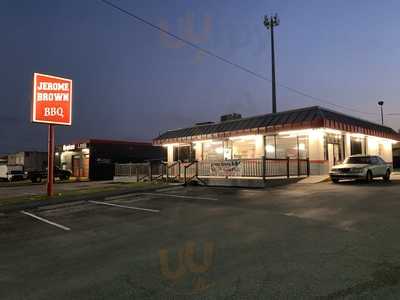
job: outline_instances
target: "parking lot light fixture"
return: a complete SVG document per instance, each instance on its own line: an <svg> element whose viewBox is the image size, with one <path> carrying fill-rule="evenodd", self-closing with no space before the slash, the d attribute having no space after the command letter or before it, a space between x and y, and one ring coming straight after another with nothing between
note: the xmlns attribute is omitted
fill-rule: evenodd
<svg viewBox="0 0 400 300"><path fill-rule="evenodd" d="M384 116L383 109L384 101L379 101L378 104L380 106L381 114L381 120L383 126L384 124Z"/></svg>

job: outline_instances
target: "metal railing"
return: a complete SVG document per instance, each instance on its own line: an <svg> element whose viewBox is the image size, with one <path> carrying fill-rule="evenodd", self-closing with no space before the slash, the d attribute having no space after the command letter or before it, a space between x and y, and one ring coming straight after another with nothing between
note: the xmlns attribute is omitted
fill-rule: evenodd
<svg viewBox="0 0 400 300"><path fill-rule="evenodd" d="M184 165L184 181L185 185L187 184L196 178L198 179L198 161L193 161L195 162L189 163Z"/></svg>
<svg viewBox="0 0 400 300"><path fill-rule="evenodd" d="M264 158L260 159L248 159L216 161L198 161L198 176L202 177L213 176L230 178L228 177L262 177L260 178L275 177L309 176L309 159L292 159L288 158L284 159L277 159Z"/></svg>
<svg viewBox="0 0 400 300"><path fill-rule="evenodd" d="M289 158L283 159L261 158L259 159L241 159L213 161L196 161L189 163L176 162L169 164L162 162L153 162L134 164L116 164L115 171L115 176L122 177L132 177L136 176L137 181L148 180L164 180L168 182L172 180L180 181L182 180L187 183L197 178L206 177L223 177L227 178L242 177L249 177L265 179L269 177L285 177L289 178L295 176L310 176L310 164L309 159L293 159Z"/></svg>

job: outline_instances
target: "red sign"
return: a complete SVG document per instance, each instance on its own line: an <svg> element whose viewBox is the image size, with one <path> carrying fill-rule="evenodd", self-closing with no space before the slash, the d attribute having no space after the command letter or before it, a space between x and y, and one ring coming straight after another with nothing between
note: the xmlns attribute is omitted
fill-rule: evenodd
<svg viewBox="0 0 400 300"><path fill-rule="evenodd" d="M62 125L72 125L72 80L43 74L35 73L34 76L34 84L32 110L32 122Z"/></svg>

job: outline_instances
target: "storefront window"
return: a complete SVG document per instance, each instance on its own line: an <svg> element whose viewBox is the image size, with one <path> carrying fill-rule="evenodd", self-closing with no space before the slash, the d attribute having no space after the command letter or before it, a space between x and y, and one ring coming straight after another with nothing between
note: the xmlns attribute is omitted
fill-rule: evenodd
<svg viewBox="0 0 400 300"><path fill-rule="evenodd" d="M224 158L224 153L223 142L221 141L215 141L217 142L213 142L205 143L203 145L203 159L206 160L223 160Z"/></svg>
<svg viewBox="0 0 400 300"><path fill-rule="evenodd" d="M276 137L274 136L266 136L265 139L265 150L266 158L270 158L271 159L276 158L276 150L275 152L276 146Z"/></svg>
<svg viewBox="0 0 400 300"><path fill-rule="evenodd" d="M174 161L190 162L195 160L195 149L190 145L181 145L179 146L174 146L174 158L173 156Z"/></svg>
<svg viewBox="0 0 400 300"><path fill-rule="evenodd" d="M247 139L241 140L240 139L232 141L232 153L233 159L251 159L256 157L256 143L255 139L251 139L245 140Z"/></svg>
<svg viewBox="0 0 400 300"><path fill-rule="evenodd" d="M297 158L298 154L297 143L298 142L297 137L276 136L276 158L283 159L288 157L292 159Z"/></svg>
<svg viewBox="0 0 400 300"><path fill-rule="evenodd" d="M308 141L308 137L304 136L300 136L302 137L298 137L298 158L303 159L307 159L308 157L308 152L309 146Z"/></svg>
<svg viewBox="0 0 400 300"><path fill-rule="evenodd" d="M351 137L351 155L363 154L363 139L354 137Z"/></svg>

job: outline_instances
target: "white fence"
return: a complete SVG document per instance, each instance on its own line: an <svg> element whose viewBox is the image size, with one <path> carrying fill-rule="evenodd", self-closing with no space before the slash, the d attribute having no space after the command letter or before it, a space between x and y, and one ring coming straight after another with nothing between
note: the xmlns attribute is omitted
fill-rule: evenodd
<svg viewBox="0 0 400 300"><path fill-rule="evenodd" d="M190 180L196 177L254 177L259 178L276 177L309 176L310 170L309 159L288 159L249 159L214 161L197 161L189 163L176 162L172 164L161 163L159 162L155 163L123 164L116 164L115 173L115 177L128 177L136 179L138 181L159 179L164 180Z"/></svg>

